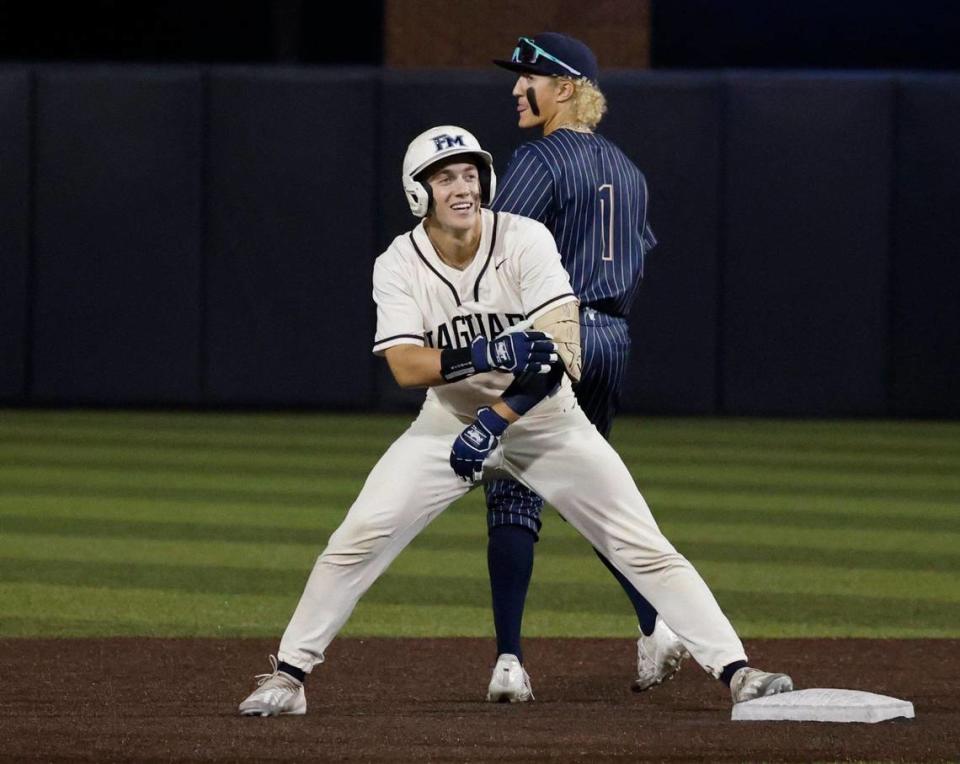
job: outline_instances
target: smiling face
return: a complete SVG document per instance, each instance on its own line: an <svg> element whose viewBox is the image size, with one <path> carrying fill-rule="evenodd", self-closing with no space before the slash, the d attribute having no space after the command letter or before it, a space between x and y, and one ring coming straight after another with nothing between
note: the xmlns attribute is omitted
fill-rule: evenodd
<svg viewBox="0 0 960 764"><path fill-rule="evenodd" d="M511 94L517 99L518 126L522 128L541 127L545 136L570 121L569 112L570 100L574 93L574 85L569 79L529 73L520 73Z"/></svg>
<svg viewBox="0 0 960 764"><path fill-rule="evenodd" d="M555 81L553 77L528 73L521 73L516 82L512 94L517 100L517 109L520 128L536 127L547 123L556 111L555 90ZM530 98L531 89L534 93Z"/></svg>
<svg viewBox="0 0 960 764"><path fill-rule="evenodd" d="M452 157L449 162L428 169L425 181L430 187L433 201L429 213L441 227L454 231L467 231L476 226L479 220L481 197L481 188L478 168L471 162L463 161L463 157Z"/></svg>

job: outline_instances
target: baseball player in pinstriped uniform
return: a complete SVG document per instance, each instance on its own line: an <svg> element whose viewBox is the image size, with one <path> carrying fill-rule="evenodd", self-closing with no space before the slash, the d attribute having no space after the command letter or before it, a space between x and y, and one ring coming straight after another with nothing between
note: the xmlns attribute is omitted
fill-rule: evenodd
<svg viewBox="0 0 960 764"><path fill-rule="evenodd" d="M541 128L543 137L520 146L512 157L493 206L498 210L523 215L544 223L553 234L581 306L582 378L575 389L580 406L601 434L608 438L618 403L630 345L626 318L643 272L644 256L657 242L647 221L647 188L643 175L615 144L593 132L606 106L597 85L598 67L592 51L580 41L554 32L520 39L510 60L494 62L519 74L514 88L520 128ZM523 608L532 568L543 500L515 481L497 481L486 485L489 531L488 554L498 655L522 660L520 635ZM679 639L635 587L598 551L598 555L623 587L636 611L641 632L638 642L638 674L632 685L635 691L646 690L673 676L687 652ZM527 695L524 686L512 689L519 696Z"/></svg>
<svg viewBox="0 0 960 764"><path fill-rule="evenodd" d="M365 592L409 542L443 510L487 475L509 475L543 496L665 614L695 659L710 673L730 683L734 703L790 688L789 677L748 668L740 640L695 569L663 537L624 464L579 408L566 373L580 376L578 304L549 230L534 220L480 208L495 195L496 179L490 155L462 127L442 126L423 133L411 142L404 161L403 183L410 209L423 223L394 241L375 263L373 281L379 319L373 352L385 356L396 381L404 387L429 387L420 415L376 463L355 502L317 560L282 639L272 672L261 676L258 687L238 706L241 715L262 716L306 713L304 682ZM524 674L518 662L505 673Z"/></svg>

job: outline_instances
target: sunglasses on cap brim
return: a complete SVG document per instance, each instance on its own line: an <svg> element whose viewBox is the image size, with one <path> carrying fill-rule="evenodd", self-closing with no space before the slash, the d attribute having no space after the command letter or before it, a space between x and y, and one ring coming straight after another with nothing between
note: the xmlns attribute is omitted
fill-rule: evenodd
<svg viewBox="0 0 960 764"><path fill-rule="evenodd" d="M583 76L581 72L570 66L541 48L532 39L525 37L520 37L517 45L512 55L511 61L514 63L534 65L542 58L544 58L557 64L576 76Z"/></svg>

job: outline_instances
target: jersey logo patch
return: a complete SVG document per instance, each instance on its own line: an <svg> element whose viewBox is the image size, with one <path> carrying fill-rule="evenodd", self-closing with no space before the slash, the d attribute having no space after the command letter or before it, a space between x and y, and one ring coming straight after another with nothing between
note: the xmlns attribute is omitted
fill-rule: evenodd
<svg viewBox="0 0 960 764"><path fill-rule="evenodd" d="M509 313L507 314L470 314L455 316L448 322L443 323L424 333L424 346L441 349L469 347L475 338L482 335L489 341L500 335L504 330L524 320L525 315L521 313Z"/></svg>

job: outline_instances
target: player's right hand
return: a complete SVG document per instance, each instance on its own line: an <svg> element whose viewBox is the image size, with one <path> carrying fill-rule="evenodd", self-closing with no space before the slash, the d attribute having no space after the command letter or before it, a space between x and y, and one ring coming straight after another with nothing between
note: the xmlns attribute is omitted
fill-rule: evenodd
<svg viewBox="0 0 960 764"><path fill-rule="evenodd" d="M483 476L483 462L496 448L503 433L508 426L508 422L490 407L481 407L474 422L459 434L451 447L450 464L454 472L464 481L474 483L481 481Z"/></svg>
<svg viewBox="0 0 960 764"><path fill-rule="evenodd" d="M557 348L550 335L540 331L516 331L505 333L490 341L479 335L471 345L472 363L477 372L496 370L512 373L518 375L526 373L547 374L559 359Z"/></svg>

